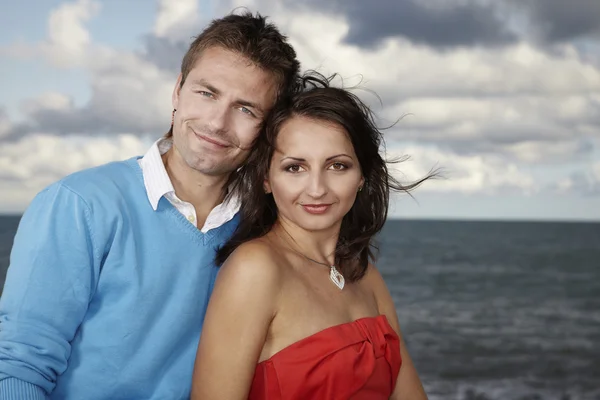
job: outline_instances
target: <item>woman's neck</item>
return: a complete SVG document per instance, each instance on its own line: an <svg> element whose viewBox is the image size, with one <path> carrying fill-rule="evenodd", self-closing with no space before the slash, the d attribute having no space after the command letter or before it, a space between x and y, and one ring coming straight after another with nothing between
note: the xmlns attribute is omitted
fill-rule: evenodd
<svg viewBox="0 0 600 400"><path fill-rule="evenodd" d="M331 265L335 264L335 250L337 245L341 223L326 230L320 231L309 231L302 228L293 223L282 218L278 218L271 231L290 249L308 258Z"/></svg>

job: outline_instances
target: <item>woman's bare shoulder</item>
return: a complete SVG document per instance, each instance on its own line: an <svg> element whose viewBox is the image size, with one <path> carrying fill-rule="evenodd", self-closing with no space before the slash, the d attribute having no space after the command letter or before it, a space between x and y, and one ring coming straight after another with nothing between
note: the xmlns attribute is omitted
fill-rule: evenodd
<svg viewBox="0 0 600 400"><path fill-rule="evenodd" d="M276 283L280 277L280 269L278 268L277 253L266 239L258 238L244 243L237 247L227 259L221 268L220 275L225 275L229 278L230 276L235 275L237 280L263 281L263 285L271 283Z"/></svg>
<svg viewBox="0 0 600 400"><path fill-rule="evenodd" d="M258 262L271 264L275 262L278 254L271 243L267 238L261 237L262 238L257 238L244 243L237 247L228 258L224 264L241 263L253 263Z"/></svg>
<svg viewBox="0 0 600 400"><path fill-rule="evenodd" d="M374 264L369 263L366 273L363 279L366 286L372 293L376 301L379 313L387 316L388 320L394 329L398 334L400 330L394 302L388 288L382 275L378 269Z"/></svg>

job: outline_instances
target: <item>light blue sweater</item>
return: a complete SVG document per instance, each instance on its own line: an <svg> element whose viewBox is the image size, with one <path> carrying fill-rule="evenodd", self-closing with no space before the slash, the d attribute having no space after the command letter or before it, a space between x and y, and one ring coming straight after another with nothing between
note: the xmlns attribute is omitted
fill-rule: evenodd
<svg viewBox="0 0 600 400"><path fill-rule="evenodd" d="M217 272L213 262L216 247L220 245L233 233L238 221L238 216L221 227L203 234L183 217L166 199L162 198L156 212L149 204L137 158L76 173L51 186L37 195L22 218L15 239L4 292L0 301L0 398L4 400L43 399L128 399L189 399L194 360L208 300Z"/></svg>

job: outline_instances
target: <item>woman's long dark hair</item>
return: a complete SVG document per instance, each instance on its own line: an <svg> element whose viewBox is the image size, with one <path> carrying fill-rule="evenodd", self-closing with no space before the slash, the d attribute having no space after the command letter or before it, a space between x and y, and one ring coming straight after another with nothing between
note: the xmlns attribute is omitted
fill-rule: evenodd
<svg viewBox="0 0 600 400"><path fill-rule="evenodd" d="M435 176L435 172L407 185L401 184L389 173L386 162L380 154L380 148L384 143L382 134L375 124L372 112L358 97L347 90L329 86L334 76L327 78L319 74L312 72L302 77L296 94L281 99L269 114L257 139L246 164L237 172L230 195L241 197L240 224L230 240L218 250L215 261L220 266L235 249L243 243L263 236L271 230L277 218L277 209L272 194L265 194L263 184L268 174L278 135L283 124L294 117L301 117L335 124L344 128L352 144L360 165L364 180L363 189L357 193L355 202L350 210L343 218L335 254L335 262L347 281L353 282L362 278L367 270L369 259L373 260L375 256L372 239L382 228L387 217L390 190L408 193L426 180Z"/></svg>

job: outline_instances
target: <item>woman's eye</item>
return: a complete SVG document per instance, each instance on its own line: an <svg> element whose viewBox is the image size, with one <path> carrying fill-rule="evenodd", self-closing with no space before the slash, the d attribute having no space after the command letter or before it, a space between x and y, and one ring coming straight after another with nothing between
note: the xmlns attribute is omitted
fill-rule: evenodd
<svg viewBox="0 0 600 400"><path fill-rule="evenodd" d="M300 172L301 170L301 166L299 165L291 165L287 167L286 166L286 171L294 173Z"/></svg>
<svg viewBox="0 0 600 400"><path fill-rule="evenodd" d="M336 162L331 165L331 169L339 171L342 170L347 169L347 167L346 165L342 163Z"/></svg>

